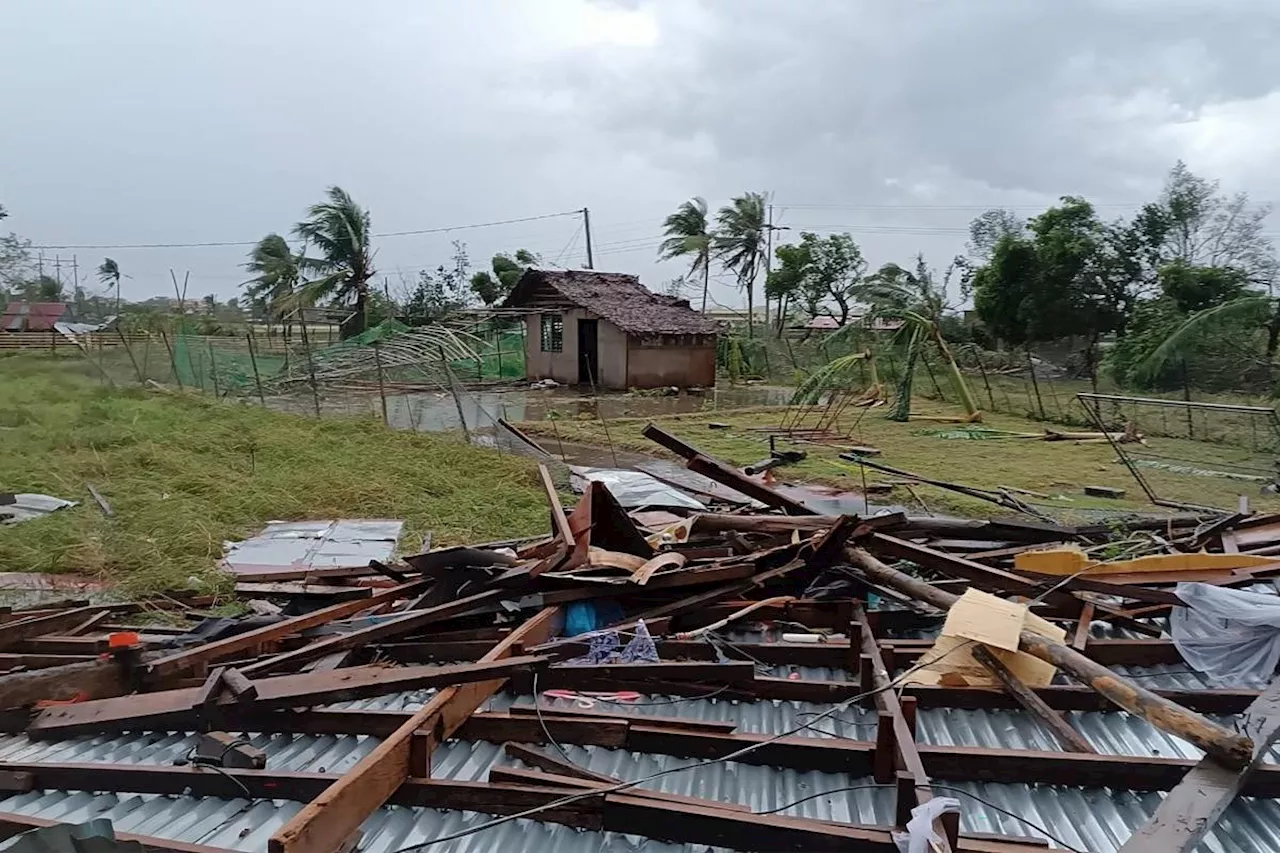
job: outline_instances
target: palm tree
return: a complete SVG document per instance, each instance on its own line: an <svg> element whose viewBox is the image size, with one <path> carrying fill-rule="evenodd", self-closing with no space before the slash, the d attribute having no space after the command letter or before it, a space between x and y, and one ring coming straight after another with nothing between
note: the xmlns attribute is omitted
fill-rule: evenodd
<svg viewBox="0 0 1280 853"><path fill-rule="evenodd" d="M731 200L729 204L721 208L717 215L717 226L713 243L715 254L727 270L735 272L740 287L746 290L748 314L748 337L753 337L754 317L754 282L765 258L767 203L765 193L748 192Z"/></svg>
<svg viewBox="0 0 1280 853"><path fill-rule="evenodd" d="M107 256L97 270L97 275L100 282L115 290L116 311L118 315L120 308L120 282L122 275L117 262Z"/></svg>
<svg viewBox="0 0 1280 853"><path fill-rule="evenodd" d="M949 380L970 422L981 422L981 412L941 331L941 320L946 307L945 285L938 287L923 255L918 255L915 271L908 271L895 264L887 264L861 284L856 291L857 298L870 307L869 321L883 318L902 321L899 336L907 342L907 365L899 385L896 404L889 417L894 420L906 421L909 417L912 379L916 361L927 341L933 343L944 363Z"/></svg>
<svg viewBox="0 0 1280 853"><path fill-rule="evenodd" d="M247 297L265 306L267 318L283 321L286 341L290 338L293 300L300 279L299 264L300 256L294 254L283 237L275 233L269 233L249 252L249 261L244 265L246 270L256 276L243 283Z"/></svg>
<svg viewBox="0 0 1280 853"><path fill-rule="evenodd" d="M1139 378L1154 378L1171 359L1186 355L1188 347L1206 331L1214 327L1226 328L1237 327L1243 335L1260 327L1266 331L1265 359L1268 371L1273 369L1277 351L1280 347L1280 299L1261 292L1251 291L1239 297L1193 313L1176 328L1140 363L1137 373Z"/></svg>
<svg viewBox="0 0 1280 853"><path fill-rule="evenodd" d="M301 273L315 273L318 277L304 284L299 291L299 302L311 304L322 298L329 298L342 303L354 302L354 313L343 323L342 334L343 338L362 333L366 326L369 289L368 282L375 272L371 244L371 220L369 212L356 203L346 191L333 185L327 192L327 201L310 206L307 219L295 225L294 233L307 244L318 249L321 257L301 257L298 264Z"/></svg>
<svg viewBox="0 0 1280 853"><path fill-rule="evenodd" d="M701 271L703 281L702 312L706 313L709 287L709 271L713 237L708 228L708 204L702 197L695 197L680 205L676 212L668 216L664 222L665 238L659 247L659 260L669 260L692 255L689 275L694 278Z"/></svg>

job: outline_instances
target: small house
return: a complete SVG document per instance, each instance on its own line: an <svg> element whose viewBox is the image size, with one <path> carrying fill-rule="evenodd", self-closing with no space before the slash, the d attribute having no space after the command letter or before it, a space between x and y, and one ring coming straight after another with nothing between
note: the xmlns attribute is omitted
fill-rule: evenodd
<svg viewBox="0 0 1280 853"><path fill-rule="evenodd" d="M52 331L57 323L71 322L74 318L70 304L63 302L39 302L11 301L4 306L3 313L0 317L0 332L23 332Z"/></svg>
<svg viewBox="0 0 1280 853"><path fill-rule="evenodd" d="M687 300L652 293L633 275L582 270L551 271L531 269L525 272L502 307L523 312L526 329L526 375L531 379L551 379L564 384L581 384L610 389L714 386L716 375L717 322L691 309Z"/></svg>

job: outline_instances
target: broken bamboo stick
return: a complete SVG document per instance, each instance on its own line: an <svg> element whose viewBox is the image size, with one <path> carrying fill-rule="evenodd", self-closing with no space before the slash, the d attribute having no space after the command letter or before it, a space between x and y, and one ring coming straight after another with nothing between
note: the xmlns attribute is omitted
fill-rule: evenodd
<svg viewBox="0 0 1280 853"><path fill-rule="evenodd" d="M1076 650L1024 629L1019 638L1020 649L1067 672L1125 710L1142 718L1163 731L1193 743L1227 767L1240 768L1248 762L1252 754L1252 742L1249 738L1231 731L1122 677L1111 670L1087 658ZM851 547L845 550L847 558L871 580L896 590L945 612L958 600L957 596L886 565L862 548Z"/></svg>
<svg viewBox="0 0 1280 853"><path fill-rule="evenodd" d="M1032 713L1050 732L1065 751L1081 753L1097 754L1092 745L1036 694L994 654L985 645L977 644L972 650L972 656L996 677L1009 695L1013 697L1024 709Z"/></svg>

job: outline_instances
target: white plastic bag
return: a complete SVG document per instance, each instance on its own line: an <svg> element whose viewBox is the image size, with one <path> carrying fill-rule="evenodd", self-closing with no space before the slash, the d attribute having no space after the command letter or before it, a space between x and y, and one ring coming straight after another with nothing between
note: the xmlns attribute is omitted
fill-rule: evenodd
<svg viewBox="0 0 1280 853"><path fill-rule="evenodd" d="M1264 687L1270 683L1280 660L1280 596L1221 587L1202 583L1178 583L1175 594L1188 606L1173 608L1170 620L1172 639L1186 663L1216 686L1247 687Z"/></svg>
<svg viewBox="0 0 1280 853"><path fill-rule="evenodd" d="M906 826L906 832L893 832L892 837L900 853L930 853L930 842L941 842L941 838L933 831L932 826L935 819L945 812L961 810L959 800L947 797L937 797L911 810L911 818Z"/></svg>

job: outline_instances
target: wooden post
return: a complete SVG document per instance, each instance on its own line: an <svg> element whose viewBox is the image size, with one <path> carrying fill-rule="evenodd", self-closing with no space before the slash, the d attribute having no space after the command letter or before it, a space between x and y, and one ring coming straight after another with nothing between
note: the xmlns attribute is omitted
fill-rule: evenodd
<svg viewBox="0 0 1280 853"><path fill-rule="evenodd" d="M256 362L256 354L253 334L249 332L246 336L257 392L260 400L260 404L265 407L265 399L258 366Z"/></svg>
<svg viewBox="0 0 1280 853"><path fill-rule="evenodd" d="M140 384L144 383L144 378L143 373L138 364L132 352L131 348L120 327L117 325L116 330L122 344L125 348L130 361L134 369Z"/></svg>
<svg viewBox="0 0 1280 853"><path fill-rule="evenodd" d="M216 399L220 398L221 395L217 375L217 368L216 359L211 338L205 340L206 342L209 354L210 363L210 371L211 381Z"/></svg>
<svg viewBox="0 0 1280 853"><path fill-rule="evenodd" d="M380 352L380 343L376 338L372 343L374 354L379 392L381 403L381 412L384 425L389 426L389 422L383 372L382 362Z"/></svg>
<svg viewBox="0 0 1280 853"><path fill-rule="evenodd" d="M320 402L316 382L314 368L314 364L310 347L305 315L304 313L300 326L302 331L302 336L303 346L307 361L309 381L312 393L315 416L319 419L321 415Z"/></svg>
<svg viewBox="0 0 1280 853"><path fill-rule="evenodd" d="M160 333L169 356L172 371L174 378L178 385L180 391L184 389L177 365L174 351L166 333L162 330Z"/></svg>
<svg viewBox="0 0 1280 853"><path fill-rule="evenodd" d="M1033 632L1024 630L1019 639L1020 650L1061 668L1117 705L1166 732L1193 743L1228 767L1240 768L1250 760L1253 744L1249 738L1229 730L1128 680L1070 648ZM846 557L873 582L885 585L945 612L960 598L886 565L860 547L846 548Z"/></svg>
<svg viewBox="0 0 1280 853"><path fill-rule="evenodd" d="M1060 716L1025 684L994 654L985 645L977 644L972 648L972 656L984 666L1000 681L1006 692L1043 724L1066 751L1083 753L1096 754L1096 750Z"/></svg>
<svg viewBox="0 0 1280 853"><path fill-rule="evenodd" d="M1031 381L1034 389L1037 406L1041 420L1048 420L1044 407L1039 388L1033 358L1029 348L1026 351Z"/></svg>
<svg viewBox="0 0 1280 853"><path fill-rule="evenodd" d="M443 372L453 398L466 443L470 444L471 440L465 418L464 412L452 373L449 367L445 351L442 345L438 348Z"/></svg>

